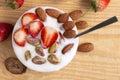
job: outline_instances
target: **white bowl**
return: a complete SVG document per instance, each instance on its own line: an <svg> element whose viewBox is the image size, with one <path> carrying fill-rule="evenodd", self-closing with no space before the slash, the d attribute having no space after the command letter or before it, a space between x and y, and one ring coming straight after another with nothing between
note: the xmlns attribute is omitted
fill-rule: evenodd
<svg viewBox="0 0 120 80"><path fill-rule="evenodd" d="M14 41L13 36L14 32L22 26L21 23L21 18L23 15L17 20L17 21L14 27L14 29L12 35L12 43L13 49L17 57L21 62L22 63L28 68L36 71L42 72L46 72L57 71L61 69L70 63L73 58L75 55L77 50L78 44L78 38L72 39L65 39L65 43L64 40L61 45L58 50L57 49L56 55L60 60L61 62L60 63L56 65L52 64L47 61L46 63L41 65L37 65L33 63L32 64L32 59L34 56L38 56L39 55L35 53L34 46L30 45L31 44L25 43L27 44L23 47L18 46ZM62 24L57 22L57 20L47 15L47 20L44 22L43 22L45 26L50 26L56 28L58 31L62 29L59 29L60 26L62 26ZM66 55L61 54L61 51L65 45L69 44L70 43L74 43L74 45L72 49L65 54ZM32 57L32 58L27 61L25 60L24 55L24 54L26 50L30 50ZM65 13L61 10L53 7L44 6L40 7L45 10L45 9L50 8L55 9L61 12L61 13ZM30 12L31 12L35 13L35 9L39 7L34 7L36 8L33 8L25 12L24 14ZM47 58L48 54L46 50L45 51L45 57L43 58ZM75 26L74 29L77 32L75 33L79 33L77 31L77 29ZM69 18L70 21L73 19Z"/></svg>

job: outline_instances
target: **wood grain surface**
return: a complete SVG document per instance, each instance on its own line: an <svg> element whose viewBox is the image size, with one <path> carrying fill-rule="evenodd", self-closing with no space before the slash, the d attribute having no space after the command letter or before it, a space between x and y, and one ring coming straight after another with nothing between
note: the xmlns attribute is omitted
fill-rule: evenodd
<svg viewBox="0 0 120 80"><path fill-rule="evenodd" d="M27 72L21 75L14 75L7 71L4 65L4 60L9 57L11 56L15 56L11 43L11 36L5 41L4 42L0 42L0 80L120 80L120 23L118 22L114 24L113 24L101 29L95 31L85 35L79 37L79 43L88 42L89 42L93 43L95 47L93 51L88 53L77 52L76 55L70 64L64 68L59 71L55 72L47 73L42 73L30 70L31 69L27 69ZM70 12L74 10L80 9L84 11L83 12L87 11L89 8L88 0L25 0L24 6L19 9L13 10L9 8L0 6L0 22L8 22L13 24L14 25L19 17L23 13L27 10L34 7L39 6L52 6L61 9L66 12ZM111 2L108 7L104 12L100 12L94 13L93 10L91 10L83 17L78 20L85 20L88 22L89 26L87 29L113 16L117 16L119 20L120 18L120 4L119 0L111 0ZM79 32L83 31L84 30L79 30Z"/></svg>

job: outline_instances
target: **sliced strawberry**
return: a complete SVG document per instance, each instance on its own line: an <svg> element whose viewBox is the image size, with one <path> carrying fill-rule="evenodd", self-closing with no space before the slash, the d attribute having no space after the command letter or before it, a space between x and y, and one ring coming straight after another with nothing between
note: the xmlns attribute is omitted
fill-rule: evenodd
<svg viewBox="0 0 120 80"><path fill-rule="evenodd" d="M22 20L21 21L23 26L27 26L28 24L36 19L37 19L37 15L33 13L27 13L22 16Z"/></svg>
<svg viewBox="0 0 120 80"><path fill-rule="evenodd" d="M14 41L15 41L17 45L21 46L25 46L25 45L27 38L27 33L25 29L21 28L19 29L16 31L15 30L14 37Z"/></svg>
<svg viewBox="0 0 120 80"><path fill-rule="evenodd" d="M41 32L41 41L42 47L46 49L47 48L51 46L57 39L58 38L58 34L57 30L53 29L55 28L48 27L44 27Z"/></svg>
<svg viewBox="0 0 120 80"><path fill-rule="evenodd" d="M108 5L110 2L110 0L91 0L91 5L95 12L99 11L103 11Z"/></svg>
<svg viewBox="0 0 120 80"><path fill-rule="evenodd" d="M30 23L29 28L29 33L30 33L32 37L36 37L44 26L42 22L38 21L33 21L35 22Z"/></svg>

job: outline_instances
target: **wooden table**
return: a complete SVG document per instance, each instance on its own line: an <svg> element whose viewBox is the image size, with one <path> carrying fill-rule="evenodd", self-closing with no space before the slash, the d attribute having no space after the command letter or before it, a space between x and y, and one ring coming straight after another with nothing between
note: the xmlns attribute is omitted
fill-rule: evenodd
<svg viewBox="0 0 120 80"><path fill-rule="evenodd" d="M4 60L9 57L11 56L15 56L11 43L11 36L5 41L4 42L0 42L0 80L120 80L120 23L118 22L114 24L113 24L101 29L97 30L86 35L80 37L79 39L79 43L88 42L90 42L94 44L95 48L92 52L86 53L78 52L70 64L61 70L56 72L46 73L42 73L34 71L27 69L27 72L21 75L14 75L7 71L4 65ZM0 7L0 22L8 22L14 24L16 23L16 21L22 13L31 8L38 6L51 6L56 7L65 11L66 12L70 12L73 10L80 9L84 11L86 11L89 7L88 0L25 0L25 2L22 8L14 10L4 7ZM113 16L117 16L119 20L120 18L120 5L119 0L111 0L111 2L108 8L103 12L99 12L95 13L91 10L83 17L79 19L81 20L85 20L88 22L89 26L87 29L95 25L100 22ZM79 30L79 32L80 32L84 30Z"/></svg>

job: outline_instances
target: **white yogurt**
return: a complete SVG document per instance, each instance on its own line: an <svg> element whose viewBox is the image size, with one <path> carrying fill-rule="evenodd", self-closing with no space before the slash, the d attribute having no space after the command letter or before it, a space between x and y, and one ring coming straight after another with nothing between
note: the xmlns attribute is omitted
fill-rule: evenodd
<svg viewBox="0 0 120 80"><path fill-rule="evenodd" d="M47 61L46 63L39 65L34 64L32 61L32 59L33 57L38 56L39 56L35 51L35 47L27 43L26 44L24 47L21 47L17 45L14 41L13 36L14 32L18 29L21 28L22 24L21 26L21 18L23 15L17 20L17 21L14 28L12 35L12 43L13 49L15 53L18 58L24 65L30 69L41 72L46 72L57 71L61 69L70 63L73 58L75 55L77 50L78 44L78 38L72 39L65 39L65 43L63 40L61 43L56 53L54 54L60 59L60 63L56 65L52 64ZM63 25L60 23L58 23L56 19L51 17L47 15L47 20L44 22L43 22L45 26L52 27L53 27L58 31L65 32L63 31L59 28ZM63 56L62 52L61 52L64 47L68 44L71 44L69 43L74 43L74 45L72 49L65 54ZM24 55L26 50L30 50L32 58L30 59L27 61L25 59ZM57 10L61 12L61 13L65 13L63 11L53 7L42 6L44 7L40 7L43 9L52 8ZM30 12L31 12L35 13L35 9L38 8L38 7L34 8L33 8L25 12L24 14ZM45 55L44 58L46 58L46 61L49 54L47 51L49 49L45 49L44 51ZM77 31L77 29L75 26L74 29L77 32L75 33L79 33ZM71 20L70 17L69 20Z"/></svg>

